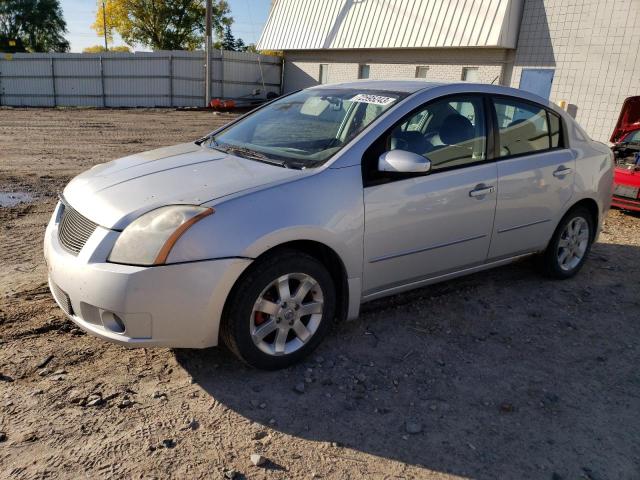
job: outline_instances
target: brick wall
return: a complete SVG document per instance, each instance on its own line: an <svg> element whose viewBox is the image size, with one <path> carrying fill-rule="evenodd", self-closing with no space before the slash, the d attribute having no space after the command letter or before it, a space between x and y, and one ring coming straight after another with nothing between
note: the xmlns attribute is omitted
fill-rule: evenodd
<svg viewBox="0 0 640 480"><path fill-rule="evenodd" d="M319 82L320 64L328 64L328 82L333 83L354 80L358 78L359 65L366 64L370 66L370 79L415 78L416 66L428 66L427 79L439 81L461 81L464 67L478 67L479 81L500 83L503 67L509 57L508 51L500 49L407 49L404 50L363 50L340 51L334 50L285 52L285 70L284 91L290 91L315 85Z"/></svg>
<svg viewBox="0 0 640 480"><path fill-rule="evenodd" d="M551 94L551 101L565 100L577 108L576 118L593 138L602 141L607 141L616 122L622 103L626 97L640 94L640 0L526 0L518 44L512 70L506 73L511 86L518 87L523 68L554 68L555 72Z"/></svg>

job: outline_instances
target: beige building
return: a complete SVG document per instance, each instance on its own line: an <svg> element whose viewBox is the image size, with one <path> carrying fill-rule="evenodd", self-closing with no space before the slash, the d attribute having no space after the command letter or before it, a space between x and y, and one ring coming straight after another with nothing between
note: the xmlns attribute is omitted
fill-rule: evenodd
<svg viewBox="0 0 640 480"><path fill-rule="evenodd" d="M290 91L321 83L331 83L362 78L423 78L439 81L471 81L502 84L531 91L556 102L565 101L572 112L593 138L606 142L613 129L622 103L627 96L640 95L640 0L280 0L276 0L258 45L259 49L282 50L285 56L284 91Z"/></svg>

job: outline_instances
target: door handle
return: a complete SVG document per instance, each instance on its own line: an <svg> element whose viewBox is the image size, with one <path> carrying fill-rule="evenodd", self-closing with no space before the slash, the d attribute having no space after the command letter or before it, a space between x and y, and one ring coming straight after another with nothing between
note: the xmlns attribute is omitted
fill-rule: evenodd
<svg viewBox="0 0 640 480"><path fill-rule="evenodd" d="M562 165L556 169L553 173L553 176L557 178L564 178L564 177L572 172L572 168L568 168L563 165Z"/></svg>
<svg viewBox="0 0 640 480"><path fill-rule="evenodd" d="M493 186L487 186L483 184L476 186L474 189L469 192L469 196L472 197L476 198L478 197L482 197L488 194L496 192L495 191L495 187Z"/></svg>

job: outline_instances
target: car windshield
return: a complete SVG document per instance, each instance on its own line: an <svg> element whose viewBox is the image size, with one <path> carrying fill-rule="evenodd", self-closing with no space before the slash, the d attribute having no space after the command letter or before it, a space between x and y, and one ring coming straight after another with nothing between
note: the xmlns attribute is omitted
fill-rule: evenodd
<svg viewBox="0 0 640 480"><path fill-rule="evenodd" d="M640 130L637 130L630 133L624 138L623 142L634 143L640 143Z"/></svg>
<svg viewBox="0 0 640 480"><path fill-rule="evenodd" d="M251 114L208 139L208 146L252 159L294 168L306 168L315 167L325 162L373 121L407 94L398 92L346 89L315 88L301 91L277 100Z"/></svg>

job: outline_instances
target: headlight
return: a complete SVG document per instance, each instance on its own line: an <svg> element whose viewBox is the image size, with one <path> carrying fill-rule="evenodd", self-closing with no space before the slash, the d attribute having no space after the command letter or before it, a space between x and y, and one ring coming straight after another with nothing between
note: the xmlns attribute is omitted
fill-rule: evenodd
<svg viewBox="0 0 640 480"><path fill-rule="evenodd" d="M175 205L156 209L143 215L127 226L119 236L109 256L109 262L138 265L159 265L164 264L173 246L183 233L199 220L215 212L212 208L187 205Z"/></svg>

